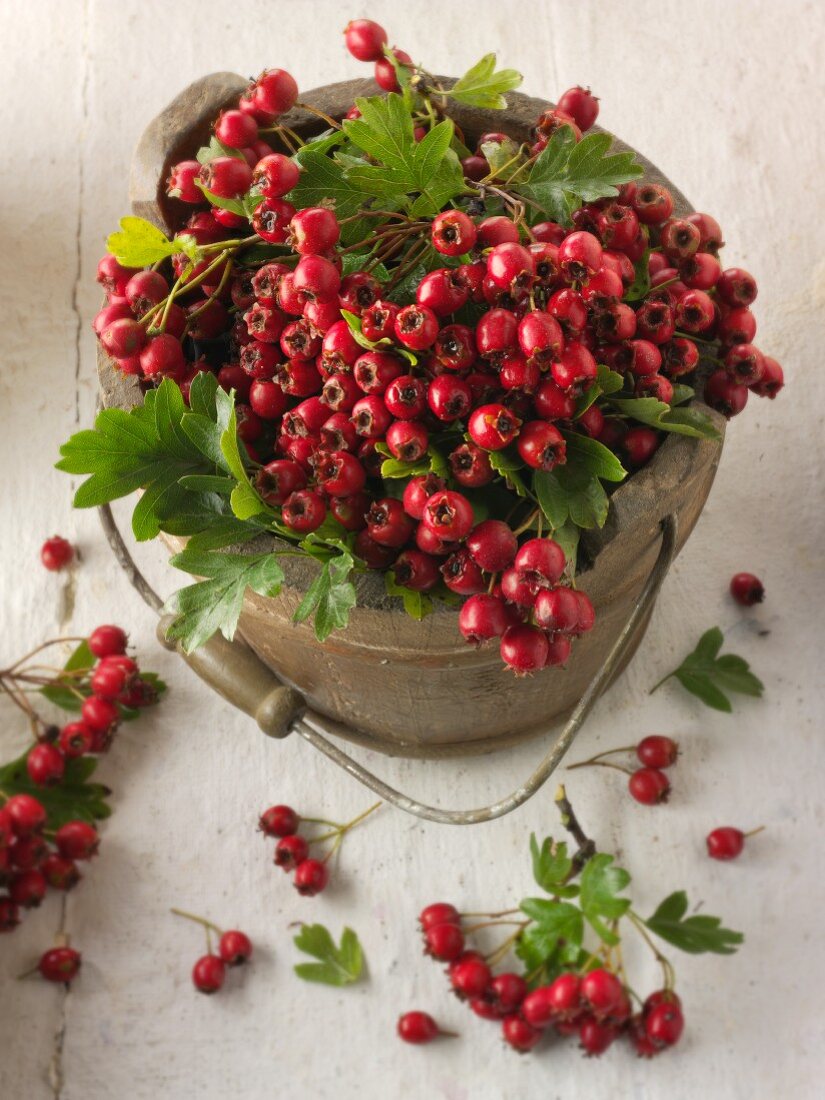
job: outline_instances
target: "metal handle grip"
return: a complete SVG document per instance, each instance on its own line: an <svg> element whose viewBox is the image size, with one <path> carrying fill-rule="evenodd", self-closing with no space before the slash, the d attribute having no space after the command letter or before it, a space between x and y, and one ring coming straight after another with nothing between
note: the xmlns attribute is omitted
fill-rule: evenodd
<svg viewBox="0 0 825 1100"><path fill-rule="evenodd" d="M396 807L421 818L447 824L466 825L489 821L514 811L537 792L556 768L621 662L635 631L652 606L676 552L677 520L671 513L661 521L662 541L657 558L631 613L601 667L591 681L559 735L526 781L503 799L482 808L463 810L448 810L418 802L382 781L327 738L323 718L309 710L299 693L281 683L275 675L248 647L216 635L191 655L165 637L170 619L162 616L158 629L160 640L168 648L177 650L197 675L232 704L254 717L265 733L280 738L293 730L352 776ZM136 590L160 616L164 604L140 572L120 534L108 504L98 509L109 544Z"/></svg>

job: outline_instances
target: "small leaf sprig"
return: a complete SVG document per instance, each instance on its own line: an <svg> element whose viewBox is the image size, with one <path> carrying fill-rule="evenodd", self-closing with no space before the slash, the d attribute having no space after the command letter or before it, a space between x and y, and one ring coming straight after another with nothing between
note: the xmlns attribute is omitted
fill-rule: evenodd
<svg viewBox="0 0 825 1100"><path fill-rule="evenodd" d="M504 1040L522 1052L533 1048L550 1027L563 1034L577 1034L586 1052L598 1055L624 1033L640 1055L650 1057L676 1043L684 1027L680 1001L675 991L676 970L655 941L661 940L687 953L732 954L744 940L742 934L725 927L719 917L689 912L688 896L682 889L669 894L647 919L638 912L626 892L632 877L609 853L600 852L583 830L562 786L555 795L562 822L576 846L549 837L529 840L534 881L546 896L524 898L517 908L488 913L461 913L447 902L427 906L420 915L427 953L449 964L448 975L453 989L480 1016L501 1021ZM644 999L636 993L626 973L622 950L624 928L632 928L650 949L662 972L662 987ZM467 948L466 936L505 924L514 928L503 941L484 955ZM521 961L523 971L493 972L511 953Z"/></svg>
<svg viewBox="0 0 825 1100"><path fill-rule="evenodd" d="M725 637L719 627L712 627L702 635L693 651L689 653L678 667L669 673L650 689L651 694L671 679L676 679L684 688L711 708L730 714L733 708L728 692L759 698L764 694L764 684L750 670L750 664L743 658L735 654L719 654Z"/></svg>
<svg viewBox="0 0 825 1100"><path fill-rule="evenodd" d="M355 983L361 977L364 964L363 950L356 933L348 927L343 928L339 946L335 944L333 937L323 924L302 924L300 932L293 938L296 948L318 961L294 964L295 975L306 981L342 987Z"/></svg>

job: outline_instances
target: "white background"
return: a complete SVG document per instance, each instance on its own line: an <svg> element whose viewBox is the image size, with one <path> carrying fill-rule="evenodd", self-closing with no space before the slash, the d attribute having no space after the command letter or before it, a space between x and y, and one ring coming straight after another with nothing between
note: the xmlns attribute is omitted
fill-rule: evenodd
<svg viewBox="0 0 825 1100"><path fill-rule="evenodd" d="M121 734L99 772L114 791L101 854L67 905L67 926L84 955L83 972L71 993L15 976L49 944L60 917L54 896L0 945L0 1095L83 1100L202 1097L419 1098L450 1100L603 1096L811 1098L822 1094L823 1042L821 916L825 902L825 861L821 836L823 517L823 262L821 109L825 19L815 3L538 3L518 10L500 1L356 5L275 0L185 3L31 0L1 5L2 100L0 417L2 446L0 660L8 662L48 635L87 632L100 621L121 621L146 664L164 673L172 688L161 709ZM348 840L331 888L315 901L298 898L255 829L256 813L275 800L342 821L370 804L369 796L303 742L271 743L154 643L152 616L117 571L93 515L72 513L70 480L52 470L59 442L92 417L96 385L90 321L99 299L93 273L104 239L126 207L126 168L140 130L188 81L208 71L288 66L304 88L366 72L345 53L340 31L347 17L378 17L395 42L437 71L457 74L489 49L525 73L524 91L552 97L579 81L602 96L601 122L648 155L725 228L727 258L759 277L758 343L782 360L791 384L775 403L756 401L731 428L718 480L698 528L667 581L650 632L631 668L597 709L571 759L659 730L678 736L683 747L670 805L648 810L629 801L618 774L602 770L569 773L569 792L587 828L632 871L638 908L645 913L675 887L747 935L737 957L676 958L688 1029L679 1050L650 1064L636 1061L624 1043L588 1064L571 1041L522 1059L503 1047L494 1026L478 1020L449 996L439 967L421 957L415 916L423 903L444 897L468 909L505 907L531 891L527 835L557 831L550 788L511 818L464 831L426 824L385 808ZM716 622L767 683L765 701L737 700L734 716L718 715L671 687L648 699L647 689ZM539 744L493 758L434 764L370 759L383 775L422 797L468 807L508 791L534 764ZM358 929L369 961L369 980L344 992L304 984L294 976L290 923L302 919ZM194 994L188 970L202 946L198 929L168 915L169 905L187 906L248 931L257 945L254 963L213 999ZM712 864L702 852L705 832L722 823L768 827L736 865ZM393 1035L398 1013L424 1007L462 1037L424 1049L405 1048ZM81 545L83 563L71 577L48 575L37 562L39 544L57 530ZM742 613L725 594L729 576L742 568L761 574L769 592L762 608ZM17 715L3 711L0 743L4 759L24 743ZM162 591L174 586L159 546L139 555ZM654 963L635 948L629 952L642 991L656 983Z"/></svg>

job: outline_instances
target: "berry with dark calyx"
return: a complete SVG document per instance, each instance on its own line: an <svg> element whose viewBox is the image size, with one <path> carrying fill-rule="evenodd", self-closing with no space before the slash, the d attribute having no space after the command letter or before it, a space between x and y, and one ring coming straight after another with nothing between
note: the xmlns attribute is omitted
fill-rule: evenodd
<svg viewBox="0 0 825 1100"><path fill-rule="evenodd" d="M73 861L55 854L50 854L42 862L39 868L50 888L65 891L72 889L79 882L82 877L79 870Z"/></svg>
<svg viewBox="0 0 825 1100"><path fill-rule="evenodd" d="M509 310L501 308L494 308L485 313L480 319L476 327L475 339L479 355L489 360L495 365L505 356L516 350L518 343L518 324L515 314Z"/></svg>
<svg viewBox="0 0 825 1100"><path fill-rule="evenodd" d="M663 1003L655 1006L645 1016L645 1030L648 1038L652 1044L658 1048L674 1046L680 1040L684 1027L684 1019L679 1005L675 1003Z"/></svg>
<svg viewBox="0 0 825 1100"><path fill-rule="evenodd" d="M474 520L472 506L465 496L452 490L440 490L427 499L422 516L421 522L443 541L457 541L466 537L472 528Z"/></svg>
<svg viewBox="0 0 825 1100"><path fill-rule="evenodd" d="M38 964L38 969L42 977L51 982L69 984L77 975L81 967L82 958L79 952L68 946L59 946L46 951L41 957Z"/></svg>
<svg viewBox="0 0 825 1100"><path fill-rule="evenodd" d="M546 309L548 313L556 319L561 327L565 337L578 337L584 329L588 319L588 311L582 295L577 291L570 288L564 288L554 292L548 300Z"/></svg>
<svg viewBox="0 0 825 1100"><path fill-rule="evenodd" d="M641 764L648 768L661 769L674 765L678 757L678 746L676 742L664 735L649 735L642 739L636 746L636 754Z"/></svg>
<svg viewBox="0 0 825 1100"><path fill-rule="evenodd" d="M140 269L125 267L120 264L113 255L107 253L100 260L97 267L96 280L104 289L109 297L122 297L125 293L125 288L131 278ZM202 195L198 192L197 202L202 201ZM201 166L196 162L190 162L196 164L196 171Z"/></svg>
<svg viewBox="0 0 825 1100"><path fill-rule="evenodd" d="M430 272L422 278L416 290L416 304L427 310L435 317L445 317L455 312L465 304L469 296L469 290L453 269L440 268ZM395 326L396 336L401 339L398 328L400 318L409 307L405 307L399 313ZM431 339L426 346L430 346L433 341ZM430 327L433 323L428 320Z"/></svg>
<svg viewBox="0 0 825 1100"><path fill-rule="evenodd" d="M718 368L709 375L705 384L704 399L708 405L729 419L743 411L748 399L748 387L732 380L724 368Z"/></svg>
<svg viewBox="0 0 825 1100"><path fill-rule="evenodd" d="M359 355L354 364L352 374L358 386L364 393L383 395L391 383L402 374L403 366L401 360L396 356L388 352L376 351L370 351ZM423 394L423 385L415 379L415 386L421 389Z"/></svg>
<svg viewBox="0 0 825 1100"><path fill-rule="evenodd" d="M93 694L108 699L117 699L126 689L137 674L138 670L137 665L128 658L119 659L115 657L102 659L93 672L90 679L90 686Z"/></svg>
<svg viewBox="0 0 825 1100"><path fill-rule="evenodd" d="M290 158L278 153L272 153L260 159L253 170L253 184L266 199L280 199L295 187L300 177L300 166Z"/></svg>
<svg viewBox="0 0 825 1100"><path fill-rule="evenodd" d="M543 368L561 353L564 341L562 330L557 320L547 312L531 311L522 318L518 326L518 335L519 345L524 355L529 359L533 359Z"/></svg>
<svg viewBox="0 0 825 1100"><path fill-rule="evenodd" d="M636 190L632 202L633 207L640 222L645 225L660 225L669 219L673 211L673 199L671 193L664 186L653 183L642 183Z"/></svg>
<svg viewBox="0 0 825 1100"><path fill-rule="evenodd" d="M314 360L321 348L321 338L311 330L307 321L303 318L285 326L280 336L280 347L285 356L290 359Z"/></svg>
<svg viewBox="0 0 825 1100"><path fill-rule="evenodd" d="M477 646L494 637L501 637L510 624L503 601L497 596L484 593L480 593L471 596L463 605L459 614L459 628L466 641Z"/></svg>
<svg viewBox="0 0 825 1100"><path fill-rule="evenodd" d="M564 127L568 127L572 132L576 143L581 139L582 134L572 115L558 108L545 110L537 121L536 128L539 136L532 149L533 154L540 152L545 146L550 137Z"/></svg>
<svg viewBox="0 0 825 1100"><path fill-rule="evenodd" d="M351 373L337 372L330 375L323 384L321 399L333 412L340 412L349 413L363 392L358 385Z"/></svg>
<svg viewBox="0 0 825 1100"><path fill-rule="evenodd" d="M198 176L200 183L209 191L221 197L236 198L246 192L252 184L252 170L246 161L234 156L219 156L201 166Z"/></svg>
<svg viewBox="0 0 825 1100"><path fill-rule="evenodd" d="M435 358L441 365L449 370L460 371L471 366L476 360L476 344L474 331L466 326L458 324L444 326L439 330L432 351Z"/></svg>
<svg viewBox="0 0 825 1100"><path fill-rule="evenodd" d="M558 258L561 271L565 279L569 282L580 281L596 274L602 265L602 247L597 237L588 232L578 230L569 234L559 246Z"/></svg>
<svg viewBox="0 0 825 1100"><path fill-rule="evenodd" d="M432 413L440 420L448 423L457 419L466 417L472 406L472 393L468 385L461 379L448 375L441 375L434 379L430 384L427 390L427 402Z"/></svg>
<svg viewBox="0 0 825 1100"><path fill-rule="evenodd" d="M410 374L399 376L391 381L384 394L384 402L391 415L400 419L413 420L422 416L427 408L427 398L426 385L422 379Z"/></svg>
<svg viewBox="0 0 825 1100"><path fill-rule="evenodd" d="M431 228L431 240L434 248L442 254L450 256L458 256L468 252L475 246L477 235L476 227L472 220L464 212L457 210L448 210L436 216L433 220Z"/></svg>
<svg viewBox="0 0 825 1100"><path fill-rule="evenodd" d="M387 92L400 92L401 88L393 65L387 57L383 57L375 62L374 74L375 81L381 89ZM392 53L396 64L412 69L412 58L404 51L394 47Z"/></svg>
<svg viewBox="0 0 825 1100"><path fill-rule="evenodd" d="M58 852L65 858L75 860L83 860L90 859L97 853L100 841L97 829L89 823L81 820L72 820L61 826L55 834L55 842Z"/></svg>
<svg viewBox="0 0 825 1100"><path fill-rule="evenodd" d="M598 1056L606 1051L619 1034L619 1028L610 1023L602 1022L591 1016L586 1016L579 1026L579 1037L582 1050L589 1056Z"/></svg>
<svg viewBox="0 0 825 1100"><path fill-rule="evenodd" d="M721 267L718 260L709 253L698 252L679 265L679 272L681 279L689 288L705 291L713 288L721 275Z"/></svg>
<svg viewBox="0 0 825 1100"><path fill-rule="evenodd" d="M74 722L68 724L61 729L58 740L58 744L63 755L70 759L76 758L90 752L94 739L92 731L82 722Z"/></svg>
<svg viewBox="0 0 825 1100"><path fill-rule="evenodd" d="M264 501L271 505L282 505L292 493L305 488L307 483L307 478L303 469L295 461L288 459L277 459L260 468L255 477L255 486Z"/></svg>
<svg viewBox="0 0 825 1100"><path fill-rule="evenodd" d="M413 591L427 592L436 585L440 579L437 559L430 555L418 549L408 549L400 554L395 562L393 571L397 583Z"/></svg>
<svg viewBox="0 0 825 1100"><path fill-rule="evenodd" d="M753 277L747 272L740 268L731 268L723 271L716 285L717 293L721 301L732 307L741 306L750 306L757 296L757 284Z"/></svg>
<svg viewBox="0 0 825 1100"><path fill-rule="evenodd" d="M503 662L518 676L528 675L545 667L548 650L548 642L544 633L536 627L525 624L509 627L501 637L500 651Z"/></svg>
<svg viewBox="0 0 825 1100"><path fill-rule="evenodd" d="M41 562L48 571L60 571L70 564L74 557L74 549L70 542L64 538L56 535L46 540L41 547L40 554Z"/></svg>
<svg viewBox="0 0 825 1100"><path fill-rule="evenodd" d="M355 456L345 451L327 452L323 451L316 454L313 464L318 486L331 496L350 496L363 490L366 480L366 473L363 466Z"/></svg>
<svg viewBox="0 0 825 1100"><path fill-rule="evenodd" d="M134 315L139 318L144 316L151 308L164 300L169 292L169 287L166 279L158 272L149 269L140 271L131 278L127 284L124 293Z"/></svg>
<svg viewBox="0 0 825 1100"><path fill-rule="evenodd" d="M725 355L724 362L724 369L733 382L740 385L751 386L759 382L764 374L764 358L761 352L752 344L738 344L730 348Z"/></svg>
<svg viewBox="0 0 825 1100"><path fill-rule="evenodd" d="M47 889L47 882L40 870L33 868L14 875L8 885L9 896L14 904L26 909L38 907L45 896Z"/></svg>
<svg viewBox="0 0 825 1100"><path fill-rule="evenodd" d="M495 246L487 256L487 274L497 288L513 293L530 288L535 276L535 264L533 256L529 249L515 242L506 242Z"/></svg>
<svg viewBox="0 0 825 1100"><path fill-rule="evenodd" d="M329 872L326 864L318 860L310 858L299 863L295 871L294 880L295 888L301 896L315 896L324 890L329 880Z"/></svg>
<svg viewBox="0 0 825 1100"><path fill-rule="evenodd" d="M631 795L637 802L646 805L654 805L667 801L670 790L670 782L667 776L657 768L643 767L633 772L628 781L628 788Z"/></svg>
<svg viewBox="0 0 825 1100"><path fill-rule="evenodd" d="M266 836L282 838L296 833L300 823L300 816L288 805L277 804L265 810L259 819L259 828Z"/></svg>
<svg viewBox="0 0 825 1100"><path fill-rule="evenodd" d="M274 856L274 864L286 871L293 871L301 863L308 858L309 850L309 845L305 838L296 833L281 838L276 846Z"/></svg>
<svg viewBox="0 0 825 1100"><path fill-rule="evenodd" d="M282 505L282 520L292 530L303 535L315 530L323 523L327 509L323 498L317 493L309 489L303 489L292 492Z"/></svg>
<svg viewBox="0 0 825 1100"><path fill-rule="evenodd" d="M673 399L673 386L669 379L660 374L654 374L641 377L637 380L634 392L637 397L653 397L664 404L670 404Z"/></svg>
<svg viewBox="0 0 825 1100"><path fill-rule="evenodd" d="M682 337L676 337L660 348L655 348L662 360L661 369L664 374L672 380L692 372L697 366L699 359L699 354L697 346L693 341Z"/></svg>
<svg viewBox="0 0 825 1100"><path fill-rule="evenodd" d="M527 993L529 988L525 979L520 975L508 971L492 978L487 993L487 997L496 1010L498 1017L518 1011Z"/></svg>
<svg viewBox="0 0 825 1100"><path fill-rule="evenodd" d="M374 62L379 60L384 56L383 51L388 39L386 32L378 23L367 19L356 19L349 22L344 31L346 46L350 53L358 60L365 62Z"/></svg>
<svg viewBox="0 0 825 1100"><path fill-rule="evenodd" d="M450 981L453 989L460 999L469 999L479 997L485 994L489 987L492 977L490 969L482 959L472 958L460 959L453 963L449 970Z"/></svg>
<svg viewBox="0 0 825 1100"><path fill-rule="evenodd" d="M532 538L523 544L515 556L514 565L521 581L531 586L535 593L541 588L549 588L556 584L562 576L566 562L564 553L560 545L551 538Z"/></svg>
<svg viewBox="0 0 825 1100"><path fill-rule="evenodd" d="M548 632L566 634L575 632L579 622L580 605L575 592L569 588L559 587L557 588L544 588L539 591L534 606L534 613L536 624Z"/></svg>
<svg viewBox="0 0 825 1100"><path fill-rule="evenodd" d="M734 307L723 311L720 316L716 328L716 336L725 345L743 344L750 344L754 339L757 328L755 317L748 307Z"/></svg>
<svg viewBox="0 0 825 1100"><path fill-rule="evenodd" d="M683 219L669 219L662 227L660 238L661 246L666 256L673 260L683 260L691 256L698 250L701 239L699 229L693 224Z"/></svg>
<svg viewBox="0 0 825 1100"><path fill-rule="evenodd" d="M442 1034L436 1022L429 1014L419 1011L410 1011L399 1017L397 1024L397 1033L402 1040L413 1045L422 1045L432 1041Z"/></svg>
<svg viewBox="0 0 825 1100"><path fill-rule="evenodd" d="M765 594L765 589L759 578L749 573L743 572L733 575L730 584L730 592L736 602L743 606L749 607L762 602Z"/></svg>
<svg viewBox="0 0 825 1100"><path fill-rule="evenodd" d="M594 96L590 89L577 86L566 90L559 99L556 108L571 116L580 130L584 132L591 128L598 116L599 110L598 97Z"/></svg>
<svg viewBox="0 0 825 1100"><path fill-rule="evenodd" d="M666 343L674 336L676 326L673 309L667 303L648 298L642 304L636 313L636 332L637 336L658 345Z"/></svg>
<svg viewBox="0 0 825 1100"><path fill-rule="evenodd" d="M517 448L520 456L528 467L549 471L566 461L566 444L559 430L549 422L543 420L530 422L522 426L517 441Z"/></svg>
<svg viewBox="0 0 825 1100"><path fill-rule="evenodd" d="M365 310L361 316L363 334L368 340L376 342L382 339L388 339L394 336L395 320L401 308L397 304L379 299Z"/></svg>
<svg viewBox="0 0 825 1100"><path fill-rule="evenodd" d="M579 341L569 341L558 360L553 362L551 366L551 372L553 380L562 390L577 392L596 379L597 373L597 364L593 355L585 345Z"/></svg>
<svg viewBox="0 0 825 1100"><path fill-rule="evenodd" d="M337 297L341 283L341 278L337 269L330 261L323 256L311 254L303 256L296 267L293 277L293 287L301 301L328 300Z"/></svg>
<svg viewBox="0 0 825 1100"><path fill-rule="evenodd" d="M468 421L468 431L473 441L480 447L489 451L500 450L509 445L517 436L522 422L502 404L486 404L474 409Z"/></svg>
<svg viewBox="0 0 825 1100"><path fill-rule="evenodd" d="M466 443L453 450L448 457L453 478L464 488L476 488L487 484L494 479L495 473L490 463L487 453L474 443Z"/></svg>
<svg viewBox="0 0 825 1100"><path fill-rule="evenodd" d="M251 340L249 344L245 345L240 352L240 367L251 379L272 380L283 358L280 346L255 340Z"/></svg>
<svg viewBox="0 0 825 1100"><path fill-rule="evenodd" d="M440 569L442 576L447 587L457 594L467 596L483 592L486 587L486 582L480 569L472 559L466 547L462 547L449 556Z"/></svg>
<svg viewBox="0 0 825 1100"><path fill-rule="evenodd" d="M506 1043L520 1053L525 1053L534 1048L541 1038L542 1034L540 1030L533 1027L520 1015L512 1014L505 1017L502 1022L502 1034Z"/></svg>
<svg viewBox="0 0 825 1100"><path fill-rule="evenodd" d="M197 991L206 994L213 994L220 990L225 981L226 965L220 956L213 954L208 954L199 958L194 965L192 971L192 981Z"/></svg>
<svg viewBox="0 0 825 1100"><path fill-rule="evenodd" d="M10 797L3 808L11 823L12 830L17 837L25 837L41 831L45 825L47 816L45 808L39 800L28 794L17 794Z"/></svg>
<svg viewBox="0 0 825 1100"><path fill-rule="evenodd" d="M339 294L339 307L355 314L361 316L365 310L374 304L379 297L381 289L380 283L371 275L366 272L356 272L343 278Z"/></svg>
<svg viewBox="0 0 825 1100"><path fill-rule="evenodd" d="M418 305L409 305L401 309L395 318L394 325L395 336L401 344L415 351L421 351L431 346L435 341L438 331L438 320L436 315L430 307Z"/></svg>
<svg viewBox="0 0 825 1100"><path fill-rule="evenodd" d="M426 953L441 961L451 962L458 958L464 950L464 936L458 924L442 922L425 927L425 935Z"/></svg>
<svg viewBox="0 0 825 1100"><path fill-rule="evenodd" d="M240 930L228 930L221 935L218 946L218 953L222 961L227 965L232 967L241 965L249 960L253 952L253 948L250 938Z"/></svg>
<svg viewBox="0 0 825 1100"><path fill-rule="evenodd" d="M403 506L408 515L417 520L422 518L425 506L428 499L437 492L445 488L444 480L433 473L413 478L408 482L403 495Z"/></svg>
<svg viewBox="0 0 825 1100"><path fill-rule="evenodd" d="M692 289L682 295L676 305L674 314L676 326L684 331L692 334L702 332L712 324L715 315L713 301L704 290Z"/></svg>
<svg viewBox="0 0 825 1100"><path fill-rule="evenodd" d="M282 199L267 199L256 206L252 219L252 224L255 231L264 241L273 244L285 244L289 235L289 224L295 212L295 207L290 203ZM282 300L280 305L285 308Z"/></svg>
<svg viewBox="0 0 825 1100"><path fill-rule="evenodd" d="M398 549L407 543L414 529L414 523L404 510L402 502L393 498L384 498L373 501L367 513L367 532L372 539L381 545Z"/></svg>
<svg viewBox="0 0 825 1100"><path fill-rule="evenodd" d="M27 772L32 782L39 786L50 786L59 783L63 776L65 769L65 760L61 751L52 744L41 742L33 747L28 754L26 762Z"/></svg>

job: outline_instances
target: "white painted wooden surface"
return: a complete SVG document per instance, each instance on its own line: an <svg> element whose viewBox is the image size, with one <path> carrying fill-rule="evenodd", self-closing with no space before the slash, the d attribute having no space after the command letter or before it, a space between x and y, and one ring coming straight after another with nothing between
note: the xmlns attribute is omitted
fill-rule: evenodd
<svg viewBox="0 0 825 1100"><path fill-rule="evenodd" d="M522 23L498 0L345 6L328 0L167 3L162 0L32 0L0 9L4 168L0 182L2 341L0 387L4 487L0 503L2 660L66 627L74 634L113 619L127 625L140 654L171 682L169 698L153 716L122 733L100 772L115 791L101 855L67 905L67 924L86 960L72 994L13 977L49 943L60 914L54 898L0 945L0 1096L72 1100L264 1097L480 1100L607 1095L668 1098L822 1096L823 1044L821 918L825 897L821 788L825 751L822 720L823 466L821 333L825 278L820 208L823 154L815 116L822 102L825 19L816 3L542 3ZM257 811L276 800L344 820L368 804L369 796L301 741L271 744L155 644L152 617L120 575L92 515L71 513L69 481L51 469L59 441L91 419L96 388L90 321L99 298L92 274L105 236L125 209L125 167L142 126L191 79L207 71L285 65L308 87L364 71L345 54L339 31L348 17L367 14L384 22L396 42L443 72L457 72L489 49L524 72L527 93L552 96L575 82L590 83L602 98L601 121L651 157L725 228L728 261L751 269L760 281L758 342L784 362L792 384L775 404L756 401L731 429L719 478L699 527L668 580L648 636L636 660L582 735L573 759L653 730L678 734L684 749L670 806L652 810L633 805L609 772L570 773L569 790L588 829L634 873L642 912L678 886L748 935L736 958L677 959L689 1030L678 1052L650 1064L636 1062L623 1044L589 1065L570 1042L525 1059L503 1049L494 1026L477 1020L449 996L439 968L421 957L414 919L422 903L444 897L469 908L505 906L531 890L526 854L528 832L557 830L549 791L506 820L464 831L423 824L386 808L348 842L332 887L314 902L297 898L254 829ZM716 715L669 688L648 699L647 688L716 621L768 683L764 702L737 702L735 717ZM537 744L491 759L433 765L369 758L382 775L420 795L469 807L511 789L541 751ZM293 975L289 924L302 918L358 929L369 960L369 982L342 992L302 984ZM187 972L202 944L197 929L167 915L169 905L188 906L251 933L256 961L214 999L194 995ZM396 1014L413 1006L429 1010L462 1038L424 1050L402 1047L393 1034ZM703 854L703 835L720 823L769 827L736 865L713 865ZM46 574L37 563L37 547L56 530L79 542L84 561L70 580ZM763 608L742 615L725 596L728 577L743 567L763 576L769 594ZM149 546L139 556L162 591L173 585L159 548ZM18 745L18 723L3 711L2 756ZM653 964L634 950L643 989L656 979Z"/></svg>

